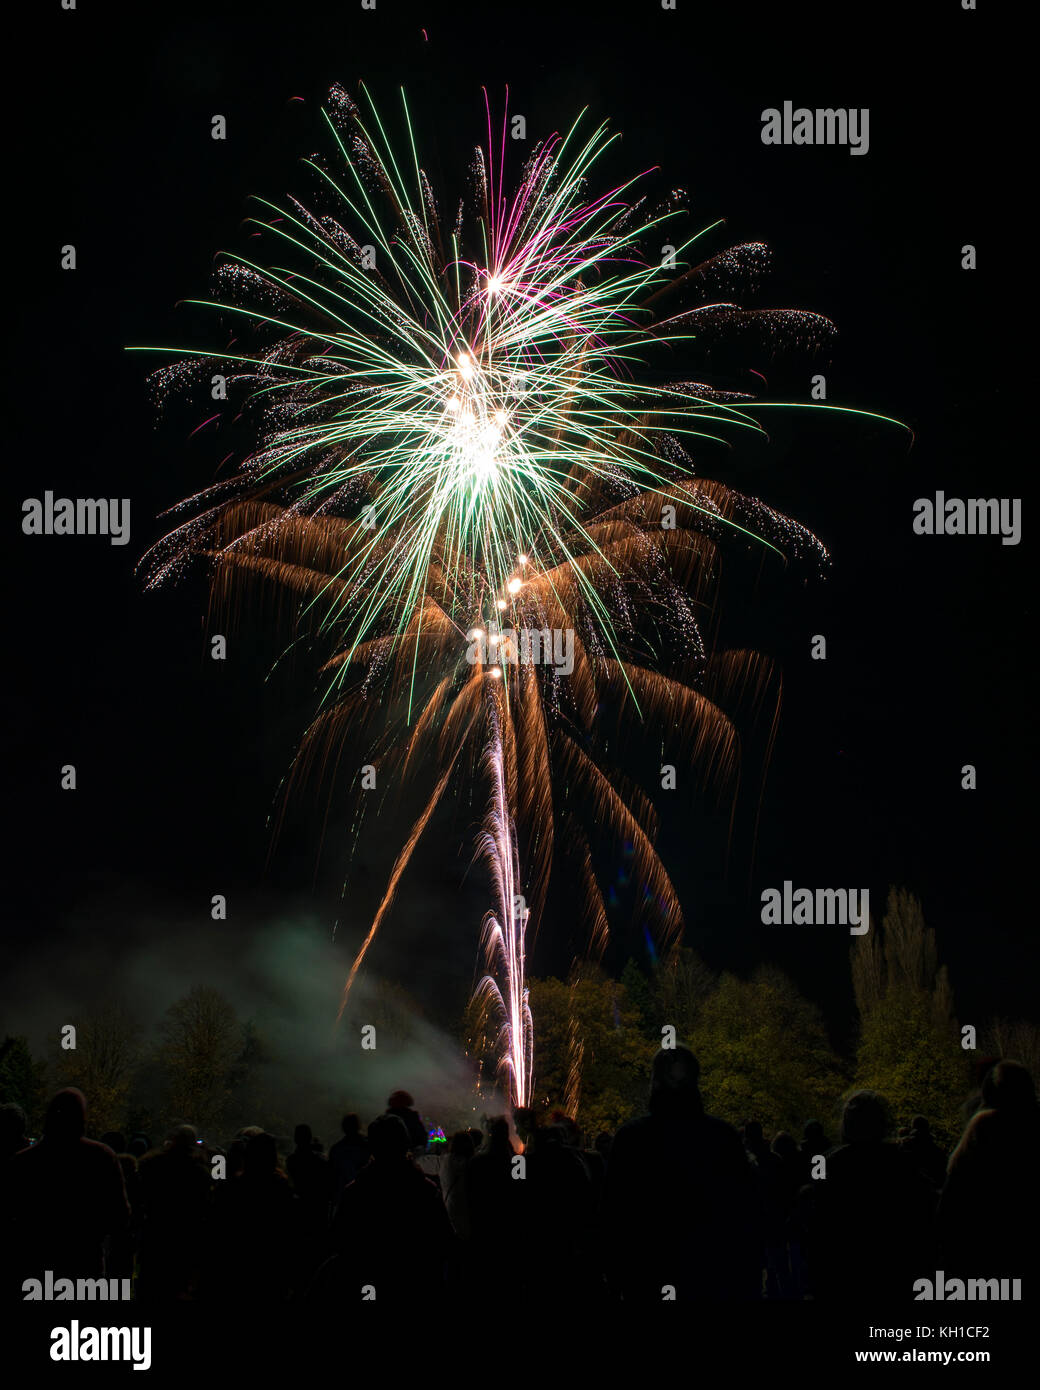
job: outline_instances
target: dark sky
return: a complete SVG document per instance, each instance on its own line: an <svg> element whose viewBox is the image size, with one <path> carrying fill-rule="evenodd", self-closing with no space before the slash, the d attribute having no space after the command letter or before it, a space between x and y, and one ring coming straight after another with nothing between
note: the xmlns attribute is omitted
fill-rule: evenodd
<svg viewBox="0 0 1040 1390"><path fill-rule="evenodd" d="M225 664L207 660L202 581L145 596L133 564L162 528L157 513L208 481L225 450L220 439L156 420L133 344L200 342L198 321L176 301L206 292L215 252L243 247L247 197L303 190L299 159L321 145L318 108L330 83L366 81L385 102L407 87L426 166L449 184L480 129L482 84L525 114L533 137L568 124L583 104L624 132L620 172L659 166L703 225L726 216L713 247L758 238L774 248L774 274L755 302L824 312L841 330L827 361L748 359L781 398L824 369L832 401L903 419L916 435L852 419L791 415L773 422L773 445L713 455L700 468L789 512L815 530L834 556L828 581L803 594L763 584L760 636L785 665L784 709L750 876L747 844L727 881L712 828L676 812L661 837L691 924L688 938L717 966L746 970L765 957L788 968L841 1032L848 1024L847 938L839 929L770 931L758 925L758 895L765 885L867 886L876 912L891 882L918 892L950 968L962 1020L1028 1009L1037 959L1026 810L1033 760L1031 600L1032 474L1014 426L1027 370L1015 337L1021 296L999 106L970 98L964 79L1005 43L992 13L965 13L953 2L896 18L887 7L693 5L521 5L302 3L50 8L28 20L43 67L14 64L8 94L18 172L6 284L16 308L5 491L13 575L8 627L9 899L4 951L18 961L18 999L0 998L21 1027L70 941L86 965L76 985L87 998L105 992L106 975L89 970L91 942L137 951L143 921L191 941L203 979L208 932L247 933L273 918L307 918L318 932L357 933L400 844L401 818L389 815L358 856L344 903L345 825L334 810L318 875L312 852L321 808L297 815L268 866L267 816L310 707L310 689L289 671L263 681L278 650L269 633L244 625ZM400 976L433 1012L467 982L484 898L464 859L440 847L421 858L374 968ZM48 489L60 495L132 498L132 542L21 535L21 502ZM763 146L760 112L788 99L799 105L870 108L870 152ZM1024 541L913 535L912 502L939 489L954 497L1023 497ZM567 968L551 913L540 936L534 974ZM227 893L233 916L223 928L207 920L211 893ZM58 247L75 243L80 268L59 272ZM827 663L809 661L809 636L827 634ZM59 767L76 763L80 789L59 791ZM960 790L960 766L977 764L979 790ZM963 243L978 245L979 269L960 270ZM228 118L228 140L209 139L214 113Z"/></svg>

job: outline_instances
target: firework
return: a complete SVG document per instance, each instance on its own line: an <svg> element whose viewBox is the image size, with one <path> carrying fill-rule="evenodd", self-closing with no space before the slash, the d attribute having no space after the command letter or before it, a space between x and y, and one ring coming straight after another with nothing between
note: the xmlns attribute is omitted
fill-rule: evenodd
<svg viewBox="0 0 1040 1390"><path fill-rule="evenodd" d="M651 799L609 752L608 731L632 716L668 727L671 749L698 768L704 786L721 800L734 794L743 725L776 695L771 665L755 652L714 647L718 550L728 538L752 537L768 549L822 566L827 554L806 529L716 483L694 478L690 448L760 428L752 396L689 379L664 381L660 359L715 333L749 329L821 343L833 330L825 319L796 310L746 311L724 295L727 284L757 282L769 260L765 246L745 243L691 265L687 255L706 231L678 236L679 197L652 213L627 182L593 198L586 190L614 136L582 124L535 147L508 193L505 129L474 154L470 195L445 216L420 165L405 104L406 154L398 156L373 105L366 116L337 88L326 115L339 159L332 170L312 160L328 211L293 201L257 225L287 263L228 257L218 276L223 298L205 302L256 338L249 351L194 351L155 375L160 391L206 375L235 398L261 441L236 474L181 504L193 514L149 553L148 583L162 583L199 555L212 562L215 599L233 603L256 580L298 600L295 630L331 642L322 707L304 740L287 784L334 770L347 739L367 733L379 770L426 780L422 804L345 984L344 1002L422 837L452 784L484 772L493 792L483 843L499 904L483 936L499 976L506 1063L514 1100L530 1089L530 1022L524 1000L525 916L518 921L502 883L524 883L527 910L538 923L555 857L571 854L585 888L587 948L601 954L609 932L590 827L628 841L660 943L676 940L684 919L672 883L654 848L657 819ZM567 638L567 662L531 658L533 637L552 654L557 633Z"/></svg>
<svg viewBox="0 0 1040 1390"><path fill-rule="evenodd" d="M481 1009L493 1012L499 1031L496 1050L499 1060L499 1075L516 1107L526 1108L530 1101L533 1065L533 1028L526 981L526 936L529 911L520 888L520 871L514 828L507 795L503 749L500 735L501 717L492 691L490 719L493 736L486 753L486 769L493 792L478 847L490 869L496 897L496 907L485 916L482 932L482 944L488 971L477 986L474 998Z"/></svg>

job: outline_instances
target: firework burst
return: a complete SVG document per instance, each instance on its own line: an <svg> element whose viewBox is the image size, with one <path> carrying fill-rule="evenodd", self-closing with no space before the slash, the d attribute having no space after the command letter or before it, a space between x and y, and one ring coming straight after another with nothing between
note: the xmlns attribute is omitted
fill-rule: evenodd
<svg viewBox="0 0 1040 1390"><path fill-rule="evenodd" d="M288 783L338 762L346 741L367 732L379 768L426 780L423 802L348 977L343 1000L390 909L413 852L452 785L481 771L493 789L481 845L496 885L497 907L484 924L489 970L477 994L501 1013L504 1059L514 1100L530 1094L530 1025L524 977L526 912L538 921L556 855L572 855L585 890L588 949L603 952L609 929L593 851L592 829L626 840L662 943L677 939L683 913L654 843L658 820L650 797L607 753L606 724L632 715L667 726L671 743L720 800L734 795L743 722L776 697L771 664L754 652L713 647L718 550L728 539L750 537L785 557L823 564L825 551L806 529L716 483L693 478L692 447L760 429L753 397L689 379L667 380L662 365L710 334L749 328L820 344L834 331L825 319L798 310L743 311L725 287L757 282L769 261L765 246L750 242L692 264L689 252L709 228L683 240L675 230L679 198L650 213L629 182L592 197L588 185L615 136L582 124L535 147L509 192L505 129L496 140L488 111L486 144L472 158L470 194L444 213L419 162L406 103L404 156L397 154L372 103L366 114L335 88L326 116L338 156L332 168L311 159L327 210L292 201L257 224L277 259L227 258L218 275L222 298L204 302L250 338L249 350L193 351L155 375L160 391L206 376L236 401L261 441L236 474L181 504L190 515L146 557L147 583L163 583L199 555L210 560L217 600L237 601L241 584L259 581L295 598L297 629L331 642L322 707L303 743ZM570 634L570 666L522 659L516 634Z"/></svg>

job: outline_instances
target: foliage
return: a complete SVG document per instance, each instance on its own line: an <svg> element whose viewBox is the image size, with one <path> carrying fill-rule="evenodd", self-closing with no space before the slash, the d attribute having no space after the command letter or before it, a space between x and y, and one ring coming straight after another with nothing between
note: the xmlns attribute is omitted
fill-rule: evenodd
<svg viewBox="0 0 1040 1390"><path fill-rule="evenodd" d="M989 1021L982 1031L979 1040L979 1046L982 1054L1017 1060L1027 1067L1035 1080L1040 1079L1040 1027L1034 1022L1023 1019L1010 1020L1003 1017L995 1017Z"/></svg>
<svg viewBox="0 0 1040 1390"><path fill-rule="evenodd" d="M651 983L651 1031L656 1041L660 1042L663 1026L674 1026L679 1041L692 1037L705 1004L718 985L718 977L695 952L687 948L675 948L655 963Z"/></svg>
<svg viewBox="0 0 1040 1390"><path fill-rule="evenodd" d="M136 1018L120 1003L111 1000L76 1022L76 1047L66 1050L57 1046L52 1053L51 1071L57 1087L75 1086L83 1092L87 1101L87 1133L96 1136L124 1125L129 1094L140 1058L141 1027Z"/></svg>
<svg viewBox="0 0 1040 1390"><path fill-rule="evenodd" d="M701 1064L701 1084L707 1110L738 1126L753 1117L761 1122L767 1133L783 1129L799 1134L806 1120L828 1114L846 1083L841 1062L831 1047L819 1009L801 996L790 980L775 967L761 967L748 981L726 973L700 1009L698 1022L688 1039Z"/></svg>
<svg viewBox="0 0 1040 1390"><path fill-rule="evenodd" d="M876 1090L888 1101L895 1126L909 1126L915 1114L924 1114L930 1121L937 1141L953 1147L961 1130L961 1104L971 1081L969 1063L951 1026L936 1017L929 994L904 984L888 989L882 1001L862 1021L856 1069L856 1086Z"/></svg>
<svg viewBox="0 0 1040 1390"><path fill-rule="evenodd" d="M26 1037L8 1035L0 1046L0 1103L13 1103L21 1106L26 1115L29 1134L37 1133L42 1119L45 1092L46 1068L42 1061L33 1061Z"/></svg>
<svg viewBox="0 0 1040 1390"><path fill-rule="evenodd" d="M629 999L624 984L610 979L598 967L582 966L567 983L553 978L531 982L531 1005L535 1024L534 1109L543 1114L554 1108L567 1108L567 1102L577 1096L576 1117L589 1141L601 1130L613 1131L626 1120L644 1112L653 1049L640 1035L640 1015ZM576 1055L572 1038L580 1038L580 1050ZM581 1085L575 1085L575 1068Z"/></svg>
<svg viewBox="0 0 1040 1390"><path fill-rule="evenodd" d="M860 1037L857 1051L855 1085L876 1090L889 1102L896 1127L909 1125L915 1114L925 1114L940 1142L953 1146L961 1130L962 1103L971 1083L969 1056L960 1047L948 975L938 962L935 932L926 926L919 900L904 890L891 888L880 930L871 923L871 931L852 946L853 983L860 1015Z"/></svg>
<svg viewBox="0 0 1040 1390"><path fill-rule="evenodd" d="M164 1083L164 1108L170 1123L192 1123L203 1136L212 1135L228 1122L234 1096L248 1072L255 1040L226 997L209 986L197 986L170 1007L160 1027L164 1038L158 1050Z"/></svg>

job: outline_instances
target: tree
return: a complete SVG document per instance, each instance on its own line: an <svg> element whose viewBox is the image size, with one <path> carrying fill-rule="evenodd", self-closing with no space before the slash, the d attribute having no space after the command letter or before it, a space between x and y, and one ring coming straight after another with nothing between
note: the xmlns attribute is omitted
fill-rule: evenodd
<svg viewBox="0 0 1040 1390"><path fill-rule="evenodd" d="M169 1123L192 1123L202 1134L211 1134L219 1128L229 1108L235 1085L241 1082L240 1063L247 1041L246 1032L232 1004L217 990L207 986L197 986L169 1008L160 1027L163 1039L158 1050L164 1081L164 1110Z"/></svg>
<svg viewBox="0 0 1040 1390"><path fill-rule="evenodd" d="M263 1036L252 1018L242 1024L242 1046L229 1071L228 1080L231 1097L225 1122L236 1128L255 1122L258 1115L266 1117L267 1128L289 1129L292 1124L284 1114L277 1113L275 1098L266 1091L264 1084L265 1068L272 1059L271 1053Z"/></svg>
<svg viewBox="0 0 1040 1390"><path fill-rule="evenodd" d="M653 989L650 981L634 960L630 958L623 969L620 979L621 984L630 1003L639 1020L640 1029L649 1037L654 1031L655 1006Z"/></svg>
<svg viewBox="0 0 1040 1390"><path fill-rule="evenodd" d="M1032 1021L1023 1019L1010 1020L1002 1017L997 1017L990 1020L981 1031L979 1046L982 1053L1019 1061L1029 1070L1035 1082L1040 1080L1040 1027Z"/></svg>
<svg viewBox="0 0 1040 1390"><path fill-rule="evenodd" d="M718 985L718 975L706 965L697 953L688 948L676 947L655 963L651 984L652 988L651 1033L659 1042L662 1026L673 1025L680 1040L691 1037L706 1002Z"/></svg>
<svg viewBox="0 0 1040 1390"><path fill-rule="evenodd" d="M952 1148L962 1127L961 1103L971 1082L965 1055L950 1028L936 1019L929 995L901 984L889 987L883 1000L862 1021L856 1064L855 1087L876 1090L887 1100L896 1126L909 1126L916 1113L927 1116L938 1141Z"/></svg>
<svg viewBox="0 0 1040 1390"><path fill-rule="evenodd" d="M829 1113L847 1081L840 1061L830 1045L820 1011L799 993L790 979L773 966L763 966L747 981L725 973L714 992L705 999L688 1041L701 1063L701 1087L707 1110L737 1126L754 1117L769 1131L787 1130L799 1135L804 1121Z"/></svg>
<svg viewBox="0 0 1040 1390"><path fill-rule="evenodd" d="M608 978L598 965L577 966L568 983L555 979L530 982L530 994L535 1030L535 1093L533 1108L540 1112L572 1106L571 1112L590 1138L602 1130L614 1131L622 1122L644 1111L652 1049L640 1033L640 1016L628 998L624 985Z"/></svg>
<svg viewBox="0 0 1040 1390"><path fill-rule="evenodd" d="M140 1058L141 1027L137 1020L120 1002L107 1002L80 1020L74 1020L76 1028L76 1047L68 1050L57 1047L52 1052L52 1071L59 1086L75 1086L83 1092L87 1102L87 1132L96 1135L122 1128L125 1122L129 1095Z"/></svg>
<svg viewBox="0 0 1040 1390"><path fill-rule="evenodd" d="M13 1103L21 1106L26 1115L30 1133L34 1130L37 1121L41 1120L46 1086L46 1065L41 1061L33 1061L26 1037L8 1035L0 1046L0 1103Z"/></svg>
<svg viewBox="0 0 1040 1390"><path fill-rule="evenodd" d="M907 1126L918 1112L928 1117L940 1141L952 1146L961 1128L961 1103L970 1084L969 1065L958 1036L947 969L938 965L935 932L926 926L920 902L908 891L891 888L880 930L871 923L871 932L855 941L851 951L852 979L861 1023L854 1084L879 1091L888 1100L896 1125Z"/></svg>

